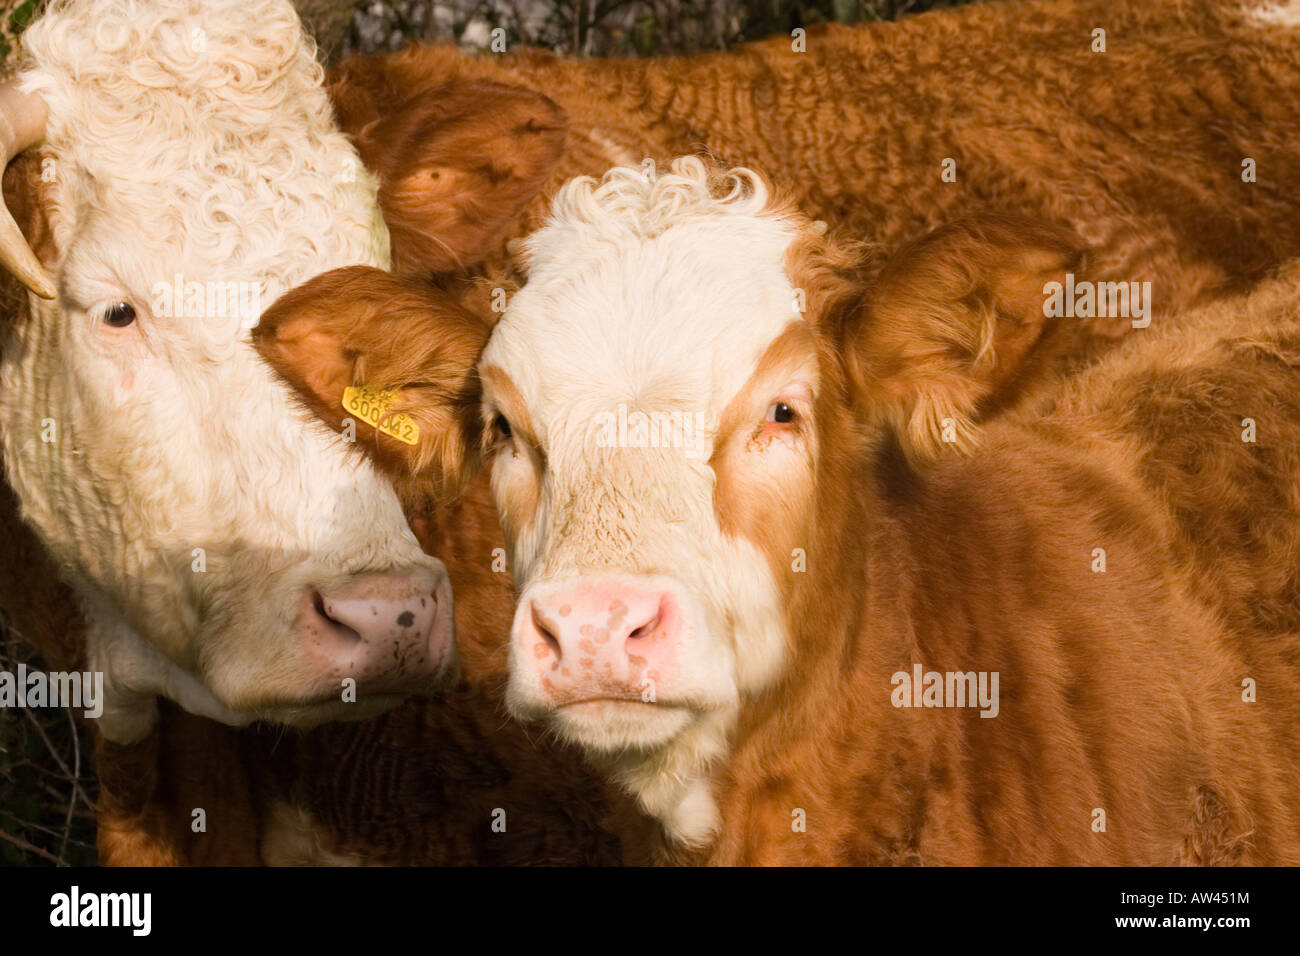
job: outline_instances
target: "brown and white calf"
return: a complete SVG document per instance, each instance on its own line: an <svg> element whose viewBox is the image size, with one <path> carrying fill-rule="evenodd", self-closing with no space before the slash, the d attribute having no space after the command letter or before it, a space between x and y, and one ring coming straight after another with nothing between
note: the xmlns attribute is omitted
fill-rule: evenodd
<svg viewBox="0 0 1300 956"><path fill-rule="evenodd" d="M1300 568L1300 326L1294 305L1300 268L1251 297L1187 319L1187 329L1138 329L1115 357L1060 390L1036 418L978 420L1051 332L1044 294L1074 266L1069 242L1049 232L1023 237L1007 222L957 229L899 255L870 294L855 279L856 253L828 242L749 174L718 178L690 159L654 180L629 167L563 189L546 226L526 241L527 280L494 330L480 363L494 490L521 598L511 635L509 708L579 745L655 819L656 858L731 863L1294 863L1300 861Z"/></svg>
<svg viewBox="0 0 1300 956"><path fill-rule="evenodd" d="M610 862L620 857L606 823L617 814L635 825L617 827L627 856L640 860L643 820L620 800L605 801L599 782L569 748L503 719L507 646L515 602L486 471L477 470L481 423L476 365L489 325L457 302L465 289L454 283L443 289L359 265L323 274L284 295L265 311L252 338L262 357L290 383L314 413L337 430L355 429L356 444L392 475L402 504L426 552L445 556L453 587L462 681L456 689L433 701L413 701L374 722L289 734L268 753L248 731L234 735L243 753L240 762L275 809L256 823L263 858L273 860L365 859L409 863L482 862ZM395 388L418 430L412 445L377 430L343 406L346 388L363 384L380 392ZM366 786L339 788L336 776L320 768L346 762L364 777L381 769L386 778L375 795ZM1055 231L1035 231L1036 248L1055 242L1062 259L1075 260L1075 252ZM438 807L412 840L408 820L413 805ZM486 823L499 806L512 821L506 834L492 833ZM167 818L146 820L140 828L161 837L173 826ZM923 342L926 330L913 321L902 333ZM949 229L926 242L947 244ZM409 795L402 802L383 798L394 791ZM1053 351L1040 339L1037 351Z"/></svg>

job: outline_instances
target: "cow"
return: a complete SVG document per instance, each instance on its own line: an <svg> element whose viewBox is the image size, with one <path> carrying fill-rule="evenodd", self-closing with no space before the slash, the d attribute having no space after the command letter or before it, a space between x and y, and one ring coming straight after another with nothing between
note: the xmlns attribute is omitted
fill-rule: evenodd
<svg viewBox="0 0 1300 956"><path fill-rule="evenodd" d="M326 272L284 295L265 311L252 337L262 357L296 390L310 410L339 432L355 429L357 444L391 476L403 507L427 552L455 557L447 562L457 599L457 630L464 681L457 693L425 705L413 703L358 729L320 728L308 740L292 735L277 746L276 772L257 809L262 844L254 856L269 862L438 862L495 861L518 841L490 837L470 856L455 852L482 830L486 815L473 793L487 791L494 807L509 804L523 811L521 823L550 821L545 832L567 834L574 844L561 850L559 838L547 836L548 850L534 861L573 862L647 861L644 817L615 793L601 792L589 769L575 763L572 748L519 744L531 735L493 716L503 714L507 642L515 596L506 576L505 543L495 516L487 474L479 467L481 455L480 388L474 368L491 326L462 303L473 296L466 283L448 280L440 287L360 265ZM405 802L338 800L333 775L315 769L340 757L369 751L375 766L422 783L386 786L407 794L438 792L445 784L428 767L449 767L457 795L441 806L436 823L423 823L421 834L436 831L426 846L400 840L407 831ZM357 417L345 405L348 388L359 386L398 396L387 414L412 418L418 438L409 444ZM1081 269L1085 257L1057 231L1018 220L1015 249L1030 253L1052 245L1067 266ZM159 839L177 825L155 804L152 818L136 825ZM492 779L516 768L519 782L502 794ZM1054 337L1046 331L1034 341L1035 352L1052 353ZM948 244L947 230L983 226L955 224L919 244ZM241 761L259 773L268 760L256 750ZM490 765L486 782L456 768L484 765ZM207 844L186 837L188 854L207 853ZM905 334L924 341L926 330L911 320ZM563 820L537 805L569 808ZM617 858L610 849L611 832L617 836Z"/></svg>
<svg viewBox="0 0 1300 956"><path fill-rule="evenodd" d="M376 202L377 185L333 122L320 68L288 0L267 0L256 35L249 34L240 2L69 2L54 3L23 35L31 66L0 93L4 158L43 141L40 163L27 164L22 214L37 255L7 213L0 228L3 263L31 289L30 304L0 326L0 434L6 479L86 616L86 666L105 675L104 737L124 745L140 740L154 727L157 695L179 701L190 711L238 726L258 718L303 725L375 714L435 685L454 661L451 595L445 566L419 548L390 486L373 465L304 413L282 382L257 357L248 336L263 307L280 292L334 266L389 264L389 239Z"/></svg>
<svg viewBox="0 0 1300 956"><path fill-rule="evenodd" d="M1300 859L1300 579L1294 556L1300 544L1300 268L1180 321L1135 330L1114 355L1036 400L1033 414L981 418L985 402L1014 380L1046 326L1061 322L1050 305L1074 267L1069 234L1028 235L1007 221L961 226L890 259L874 282L863 278L861 251L833 240L746 169L724 174L689 156L655 178L632 166L568 184L520 253L527 279L494 329L479 364L490 478L520 598L510 636L509 710L576 745L654 821L644 838L657 862L1020 864L1297 863Z"/></svg>

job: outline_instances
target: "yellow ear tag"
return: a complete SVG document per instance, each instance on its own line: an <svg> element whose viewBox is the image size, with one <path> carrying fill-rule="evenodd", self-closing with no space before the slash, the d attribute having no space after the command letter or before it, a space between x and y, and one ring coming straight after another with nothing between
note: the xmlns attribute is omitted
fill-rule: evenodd
<svg viewBox="0 0 1300 956"><path fill-rule="evenodd" d="M365 386L351 386L344 389L342 404L343 408L382 432L408 445L416 445L419 438L419 425L406 413L391 416L380 425L380 420L398 397L400 390L394 389L382 391L373 390Z"/></svg>

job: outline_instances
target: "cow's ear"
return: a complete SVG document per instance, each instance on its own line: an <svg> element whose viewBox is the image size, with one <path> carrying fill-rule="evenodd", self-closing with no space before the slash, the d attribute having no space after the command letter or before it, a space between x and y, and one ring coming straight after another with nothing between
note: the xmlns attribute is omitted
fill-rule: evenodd
<svg viewBox="0 0 1300 956"><path fill-rule="evenodd" d="M415 477L429 481L437 497L451 497L460 491L477 464L480 431L479 390L475 366L488 334L487 324L461 306L450 292L411 277L398 277L366 266L352 266L325 273L283 295L263 313L253 337L260 354L295 388L312 411L345 436L354 435L359 446L396 477Z"/></svg>
<svg viewBox="0 0 1300 956"><path fill-rule="evenodd" d="M460 270L504 253L504 242L520 230L519 218L528 204L536 197L563 157L568 124L565 114L554 102L535 90L486 80L459 79L395 105L361 129L355 138L363 163L380 178L379 202L392 237L394 271L417 274Z"/></svg>
<svg viewBox="0 0 1300 956"><path fill-rule="evenodd" d="M891 256L869 288L864 305L843 330L843 354L854 399L869 422L891 426L910 461L920 466L950 452L970 452L978 441L980 420L1019 401L1032 385L1054 376L1067 342L1045 310L1048 282L1063 282L1066 274L1083 268L1083 243L1069 230L1012 217L982 216L945 225Z"/></svg>

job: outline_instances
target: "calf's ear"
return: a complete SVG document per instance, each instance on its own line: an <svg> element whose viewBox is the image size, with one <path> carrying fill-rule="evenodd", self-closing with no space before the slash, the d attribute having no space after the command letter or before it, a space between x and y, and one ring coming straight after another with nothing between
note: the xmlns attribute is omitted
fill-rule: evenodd
<svg viewBox="0 0 1300 956"><path fill-rule="evenodd" d="M461 78L392 106L362 128L355 138L363 163L380 178L379 202L392 237L393 267L396 272L416 274L460 270L504 253L504 242L520 230L519 218L563 158L568 122L562 109L541 93L521 87L481 79Z"/></svg>
<svg viewBox="0 0 1300 956"><path fill-rule="evenodd" d="M1045 316L1046 285L1082 268L1083 242L1069 230L1013 217L984 216L946 224L891 256L869 288L864 305L842 331L845 362L854 400L871 423L892 427L909 461L921 466L953 451L968 453L978 443L980 419L1013 405L1034 385L1056 375L1065 340L1056 334L1056 320Z"/></svg>
<svg viewBox="0 0 1300 956"><path fill-rule="evenodd" d="M488 325L460 305L452 294L416 278L395 276L367 266L352 266L327 272L284 294L264 312L252 337L260 353L300 395L311 410L332 427L348 435L351 428L359 446L395 477L430 480L435 497L454 497L476 468L480 434L479 389L475 366L488 334Z"/></svg>

